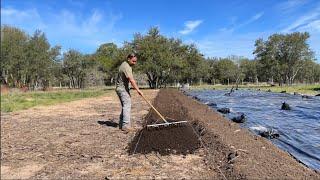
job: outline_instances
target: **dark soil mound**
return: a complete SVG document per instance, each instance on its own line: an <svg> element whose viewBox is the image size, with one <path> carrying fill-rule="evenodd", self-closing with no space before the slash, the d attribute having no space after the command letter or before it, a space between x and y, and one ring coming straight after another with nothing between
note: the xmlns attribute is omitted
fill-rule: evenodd
<svg viewBox="0 0 320 180"><path fill-rule="evenodd" d="M169 127L157 130L148 130L145 128L140 131L134 138L129 147L129 153L131 154L136 153L140 153L144 154L149 153L153 151L158 152L162 155L167 155L172 153L179 154L185 154L192 153L201 146L197 136L194 131L192 127L188 124L189 125L178 127Z"/></svg>
<svg viewBox="0 0 320 180"><path fill-rule="evenodd" d="M196 150L203 146L205 150L204 162L211 170L216 171L221 179L225 176L228 178L244 178L245 176L233 170L232 162L228 162L228 154L235 152L221 142L220 137L207 130L203 122L198 121L185 106L190 103L190 100L177 91L172 89L162 89L158 94L154 101L153 105L170 121L188 121L188 125L181 127L175 127L158 130L148 131L144 128L136 134L132 141L129 143L128 150L129 154L139 153L144 154L152 152L157 152L162 155L177 154L181 154L196 153ZM150 110L148 114L145 118L145 125L163 122L161 120L153 110Z"/></svg>
<svg viewBox="0 0 320 180"><path fill-rule="evenodd" d="M153 152L157 152L162 155L175 154L187 154L192 153L200 147L200 143L198 135L199 133L196 128L192 126L192 123L187 123L182 126L177 127L173 126L157 129L148 130L144 128L137 133L133 139L129 144L128 150L129 154L140 153L145 154ZM168 99L168 92L162 90L158 95L155 100L154 106L165 116L166 120L170 122L179 121L187 121L191 122L185 111L181 106L181 104L176 101L172 103L170 98L175 98L175 96L172 96ZM145 118L145 124L164 123L152 109L151 109L148 114ZM166 99L162 96L167 96Z"/></svg>

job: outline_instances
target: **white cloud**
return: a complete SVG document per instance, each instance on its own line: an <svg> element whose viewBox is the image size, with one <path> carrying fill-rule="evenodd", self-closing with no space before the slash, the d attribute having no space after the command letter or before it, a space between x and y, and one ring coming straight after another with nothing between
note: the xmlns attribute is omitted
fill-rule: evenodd
<svg viewBox="0 0 320 180"><path fill-rule="evenodd" d="M247 22L249 23L253 22L257 20L261 17L263 16L264 12L259 12L261 13L258 13L255 15L251 17L251 19Z"/></svg>
<svg viewBox="0 0 320 180"><path fill-rule="evenodd" d="M298 28L297 30L300 31L307 31L316 32L320 32L320 18L319 20L315 20L310 22L305 25Z"/></svg>
<svg viewBox="0 0 320 180"><path fill-rule="evenodd" d="M280 33L275 30L270 30L263 32L235 33L233 33L233 29L228 29L226 28L218 32L212 33L200 39L192 41L188 41L195 43L200 50L205 56L210 57L227 57L233 54L250 58L254 58L254 55L252 53L254 49L254 42L259 38L267 39L271 34ZM310 13L302 17L297 19L292 25L293 29L289 28L290 30L299 31L306 31L310 33L310 37L308 40L311 50L315 51L319 63L320 57L320 48L319 44L320 40L320 19ZM250 18L247 22L259 19L262 15L257 14ZM239 28L239 24L238 26L233 28ZM241 24L246 24L245 22Z"/></svg>
<svg viewBox="0 0 320 180"><path fill-rule="evenodd" d="M259 38L267 39L271 35L278 32L272 31L267 31L263 32L257 32L237 34L234 33L216 32L197 40L189 40L186 42L196 44L202 54L203 53L206 57L227 57L233 55L244 56L250 58L254 58L253 52L255 47L254 46L255 41ZM316 59L317 57L320 64L320 48L319 44L320 40L320 22L317 21L309 25L313 28L317 28L317 31L312 31L309 38L308 43L310 46L311 50L315 52Z"/></svg>
<svg viewBox="0 0 320 180"><path fill-rule="evenodd" d="M86 17L78 17L75 13L68 11L64 10L64 11L57 15L55 20L51 23L50 27L60 27L57 29L47 30L48 34L53 38L62 39L67 39L70 41L81 43L85 46L95 46L95 48L104 42L111 42L115 41L113 37L116 37L115 24L118 21L122 18L121 14L117 15L111 13L107 15L102 12L103 11L95 10L93 11L90 16ZM59 19L64 19L60 22Z"/></svg>
<svg viewBox="0 0 320 180"><path fill-rule="evenodd" d="M281 30L282 33L288 33L296 31L305 32L309 32L310 36L308 40L311 50L315 51L316 56L319 62L320 60L320 48L319 44L320 38L320 4L318 3L312 11L310 11L303 15L299 17L294 21L286 27Z"/></svg>
<svg viewBox="0 0 320 180"><path fill-rule="evenodd" d="M309 0L286 0L286 1L279 3L276 8L283 13L289 13L301 7L309 2Z"/></svg>
<svg viewBox="0 0 320 180"><path fill-rule="evenodd" d="M186 35L194 31L203 21L201 20L197 20L193 21L187 21L183 24L185 24L185 28L182 30L178 32L181 34Z"/></svg>
<svg viewBox="0 0 320 180"><path fill-rule="evenodd" d="M305 32L309 32L310 36L309 40L308 38L308 44L310 45L311 51L312 49L315 53L316 58L318 58L318 62L320 63L320 48L319 44L320 40L320 19L316 19L318 20L311 21L308 23L304 25L297 28L296 31Z"/></svg>
<svg viewBox="0 0 320 180"><path fill-rule="evenodd" d="M36 9L19 10L12 8L1 8L1 24L13 25L20 24L26 24L27 28L33 28L34 30L39 29L45 28L46 26L42 21L41 17Z"/></svg>
<svg viewBox="0 0 320 180"><path fill-rule="evenodd" d="M94 10L94 12L91 16L89 20L91 22L94 24L95 24L101 21L102 17L102 14L96 10L95 12Z"/></svg>
<svg viewBox="0 0 320 180"><path fill-rule="evenodd" d="M65 9L57 12L46 12L45 14L41 14L35 9L20 10L11 8L1 8L2 24L6 24L21 28L31 34L37 29L39 29L46 33L49 40L52 45L59 44L63 46L63 49L76 48L80 48L85 51L94 50L102 43L107 42L120 42L116 39L113 39L121 32L115 31L115 24L122 18L122 14L115 14L111 12L105 13L97 9L93 10L90 14L85 16L80 13L70 11Z"/></svg>
<svg viewBox="0 0 320 180"><path fill-rule="evenodd" d="M239 27L237 28L245 26L254 22L261 18L263 16L264 12L260 12L254 15L246 21L243 23L237 26Z"/></svg>
<svg viewBox="0 0 320 180"><path fill-rule="evenodd" d="M306 26L306 25L311 23L316 20L319 20L320 18L320 8L318 8L313 11L307 14L300 17L288 26L281 31L285 33L293 31L302 26Z"/></svg>
<svg viewBox="0 0 320 180"><path fill-rule="evenodd" d="M229 28L227 28L225 27L220 29L220 31L225 32L233 32L235 30L247 25L252 23L256 21L261 18L264 14L264 12L260 12L256 14L251 17L247 20L242 23L238 24L236 24L234 19L236 18L231 19L233 20L232 21L233 26Z"/></svg>
<svg viewBox="0 0 320 180"><path fill-rule="evenodd" d="M11 17L9 16L13 16L17 19L15 20L20 20L26 18L35 17L39 17L39 16L38 12L34 9L30 9L25 11L21 11L11 8L1 8L1 14L3 17L4 18Z"/></svg>

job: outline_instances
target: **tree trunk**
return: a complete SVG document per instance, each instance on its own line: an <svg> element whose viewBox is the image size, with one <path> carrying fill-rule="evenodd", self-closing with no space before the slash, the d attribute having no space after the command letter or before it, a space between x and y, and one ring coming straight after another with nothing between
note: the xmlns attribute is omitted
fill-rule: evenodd
<svg viewBox="0 0 320 180"><path fill-rule="evenodd" d="M34 90L36 90L38 87L38 82L39 81L35 80Z"/></svg>
<svg viewBox="0 0 320 180"><path fill-rule="evenodd" d="M157 82L158 80L157 76L156 76L150 72L145 73L147 74L149 86L151 89L156 89L157 87Z"/></svg>
<svg viewBox="0 0 320 180"><path fill-rule="evenodd" d="M14 87L16 87L15 81L12 74L10 74L11 80L12 78L13 86Z"/></svg>
<svg viewBox="0 0 320 180"><path fill-rule="evenodd" d="M8 75L9 73L7 69L6 72L4 76L5 82L5 84L9 85L8 84Z"/></svg>
<svg viewBox="0 0 320 180"><path fill-rule="evenodd" d="M73 76L72 79L72 88L76 88L75 80Z"/></svg>

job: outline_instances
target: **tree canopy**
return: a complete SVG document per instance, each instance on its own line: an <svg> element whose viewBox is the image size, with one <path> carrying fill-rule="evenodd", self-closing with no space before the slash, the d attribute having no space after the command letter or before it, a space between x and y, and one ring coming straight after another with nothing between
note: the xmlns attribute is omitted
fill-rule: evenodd
<svg viewBox="0 0 320 180"><path fill-rule="evenodd" d="M260 81L273 83L277 81L280 85L285 83L290 85L297 82L306 83L320 82L320 66L315 60L314 54L309 47L307 41L310 35L306 32L296 32L288 34L273 34L266 40L256 39L254 52L255 58L251 60L244 57L233 55L225 58L215 57L204 57L195 44L186 44L177 38L167 37L161 34L158 28L152 26L146 34L136 33L132 41L124 42L123 46L119 48L116 44L107 42L100 45L93 54L84 54L74 49L70 49L62 53L59 45L51 46L46 37L45 33L37 30L31 35L18 28L4 25L1 28L1 84L5 84L11 87L28 87L32 89L46 88L56 86L74 88L83 88L88 86L107 85L114 85L116 75L118 71L118 66L124 61L129 53L136 52L138 59L138 63L134 70L136 75L146 80L150 88L158 88L177 83L186 83L195 84L203 82L211 84L220 83L224 84L248 82L255 83Z"/></svg>

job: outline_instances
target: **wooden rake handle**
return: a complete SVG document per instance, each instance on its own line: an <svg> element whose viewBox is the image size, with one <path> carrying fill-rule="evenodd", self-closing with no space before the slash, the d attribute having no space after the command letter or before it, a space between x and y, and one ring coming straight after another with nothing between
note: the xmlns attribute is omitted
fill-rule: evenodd
<svg viewBox="0 0 320 180"><path fill-rule="evenodd" d="M142 97L151 107L160 117L165 123L168 123L167 119L166 121L165 119L155 107L144 97L145 96L141 94Z"/></svg>

